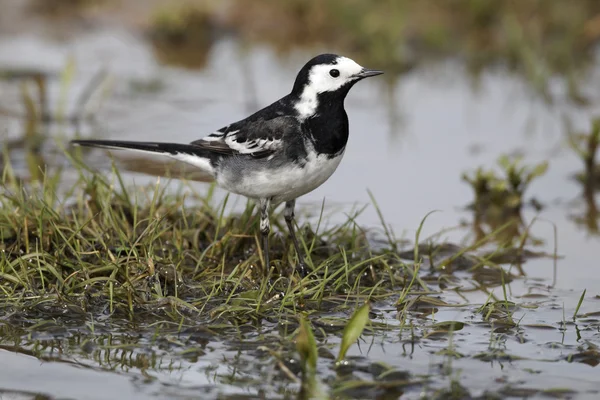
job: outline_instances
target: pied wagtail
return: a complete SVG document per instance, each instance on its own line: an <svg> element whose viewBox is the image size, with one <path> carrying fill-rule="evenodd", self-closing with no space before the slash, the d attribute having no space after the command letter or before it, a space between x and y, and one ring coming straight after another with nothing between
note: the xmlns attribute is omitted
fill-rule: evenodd
<svg viewBox="0 0 600 400"><path fill-rule="evenodd" d="M296 198L312 191L325 182L334 172L342 159L349 135L349 123L344 107L344 99L353 85L361 79L382 74L384 72L364 68L349 58L332 54L322 54L311 59L298 73L291 93L270 105L244 119L226 126L190 144L104 140L73 140L71 144L109 149L124 149L165 155L197 167L214 179L219 186L229 191L258 201L260 208L260 224L265 264L265 276L270 270L268 237L270 226L268 213L270 206L285 202L284 216L299 260L296 268L303 276L306 272L304 261L294 227L294 211Z"/></svg>

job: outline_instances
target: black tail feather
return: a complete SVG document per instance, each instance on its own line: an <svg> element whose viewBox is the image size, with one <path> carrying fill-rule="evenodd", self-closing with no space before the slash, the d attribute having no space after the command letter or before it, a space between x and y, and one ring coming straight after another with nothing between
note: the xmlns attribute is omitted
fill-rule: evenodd
<svg viewBox="0 0 600 400"><path fill-rule="evenodd" d="M210 154L204 149L196 145L162 142L143 142L129 141L107 140L72 140L71 144L80 146L110 149L124 149L141 151L146 152L172 155L183 154L195 155L201 157L210 158Z"/></svg>
<svg viewBox="0 0 600 400"><path fill-rule="evenodd" d="M92 147L116 150L127 150L155 154L167 156L198 167L206 172L213 178L214 171L213 168L219 161L220 155L205 148L191 144L172 143L164 142L142 142L130 141L108 140L72 140L71 144L79 146Z"/></svg>

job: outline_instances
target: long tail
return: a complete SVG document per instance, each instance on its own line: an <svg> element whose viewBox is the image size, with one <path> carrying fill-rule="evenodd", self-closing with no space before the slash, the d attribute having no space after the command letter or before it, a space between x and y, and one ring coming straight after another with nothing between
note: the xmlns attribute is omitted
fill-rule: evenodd
<svg viewBox="0 0 600 400"><path fill-rule="evenodd" d="M161 154L192 165L197 167L214 176L214 165L213 163L216 159L217 155L201 147L190 144L185 144L161 142L141 142L129 141L107 140L72 140L71 144L79 146L101 148L115 150L127 150L155 154Z"/></svg>

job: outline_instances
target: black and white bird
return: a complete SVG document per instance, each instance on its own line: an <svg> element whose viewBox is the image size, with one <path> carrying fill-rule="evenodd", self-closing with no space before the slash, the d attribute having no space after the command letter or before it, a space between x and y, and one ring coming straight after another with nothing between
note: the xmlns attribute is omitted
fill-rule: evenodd
<svg viewBox="0 0 600 400"><path fill-rule="evenodd" d="M297 198L314 190L326 181L337 168L343 156L349 135L348 117L344 108L344 99L353 85L364 78L380 75L382 71L364 68L349 58L332 54L320 54L305 64L296 77L291 93L244 119L226 126L190 144L104 140L74 140L71 144L109 149L124 149L164 155L198 167L216 181L217 185L229 191L258 201L260 209L260 224L265 264L265 274L269 274L269 238L270 226L268 213L270 206L285 202L284 216L298 257L297 271L305 275L304 258L295 232L294 221L295 202Z"/></svg>

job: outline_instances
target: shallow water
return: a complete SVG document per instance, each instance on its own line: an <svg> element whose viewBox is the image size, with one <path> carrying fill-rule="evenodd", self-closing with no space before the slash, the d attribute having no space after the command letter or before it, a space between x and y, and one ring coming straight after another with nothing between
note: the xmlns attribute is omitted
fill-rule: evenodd
<svg viewBox="0 0 600 400"><path fill-rule="evenodd" d="M538 215L531 234L546 242L535 251L558 252L556 284L552 289L554 261L544 258L528 261L524 266L527 277L511 282L509 299L518 303L537 303L538 309L518 308L513 319L521 318L518 328L492 332L476 310L488 297L483 293L472 293L464 307L443 309L435 314L435 321L458 320L468 325L452 335L454 346L464 357L451 361L452 375L445 375L447 358L435 352L448 348L448 336L423 339L414 344L393 329L364 337L364 342L350 352L367 371L372 362L383 362L428 382L406 387L406 398L416 398L431 388L440 388L456 377L475 397L488 390L568 388L577 392L577 398L597 398L599 389L596 366L580 362L567 363L566 357L600 345L600 328L597 314L563 326L563 321L572 316L582 291L588 289L580 314L600 311L600 276L596 262L600 238L574 222L571 216L586 211L580 186L570 177L583 166L566 144L564 118L581 130L588 129L591 117L598 114L598 71L592 72L587 90L592 98L592 106L577 108L565 104L565 86L558 80L552 86L557 102L551 107L534 95L522 80L501 70L485 72L476 84L458 62L449 62L406 74L396 81L372 79L357 84L346 101L352 131L345 158L332 178L319 189L301 199L300 206L317 209L325 197L327 206L340 210L331 219L343 220L354 206L371 202L367 190L371 190L385 217L398 236L412 241L422 218L431 210L441 210L428 218L423 231L426 237L473 218L464 208L474 198L469 186L461 181L461 174L482 165L493 166L500 153L522 152L528 163L549 159L551 169L526 192L546 206L540 213L528 208L523 212L526 224ZM59 42L28 33L0 36L0 68L38 68L58 75L70 56L78 69L69 91L67 110L73 110L77 95L100 68L108 69L113 90L97 114L97 123L85 126L84 134L99 138L190 142L277 99L289 91L297 69L311 55L299 51L282 60L266 47L246 48L232 38L214 43L204 69L194 71L159 65L147 40L120 26L100 26ZM58 357L48 357L55 350L32 351L40 342L17 343L27 333L2 336L0 394L40 392L55 398L194 398L203 395L291 397L298 386L282 381L257 348L265 340L256 331L242 335L244 346L229 342L226 335L213 337L194 360L183 356L189 340L173 333L171 344L143 343L143 333L134 341L129 356L144 354L151 359L160 358L159 366L146 367L121 361L101 363L78 344L69 344L57 336ZM1 106L19 110L17 84L0 81ZM22 124L18 119L1 118L0 125L8 140L21 136ZM385 302L376 312L379 321L397 325L397 311ZM380 224L375 208L371 205L358 219L363 226L376 227ZM111 164L102 152L93 152L88 161L100 169ZM61 140L71 138L73 127L53 125L52 133ZM60 89L58 80L49 81L50 104L60 103ZM442 238L457 242L465 239L467 228L450 231ZM130 173L127 178L139 185L154 182L156 178ZM322 380L333 380L329 359L321 359ZM101 341L97 333L80 331L68 337ZM23 155L13 152L15 165L27 173ZM443 299L451 303L465 303L448 292ZM326 345L336 349L338 337L330 336ZM275 326L263 328L264 335L275 335ZM132 331L114 332L116 342ZM502 299L502 288L489 289ZM505 392L505 396L522 397L519 393ZM433 323L427 315L419 323ZM557 229L557 243L553 236L553 223ZM59 156L51 162L66 164Z"/></svg>

